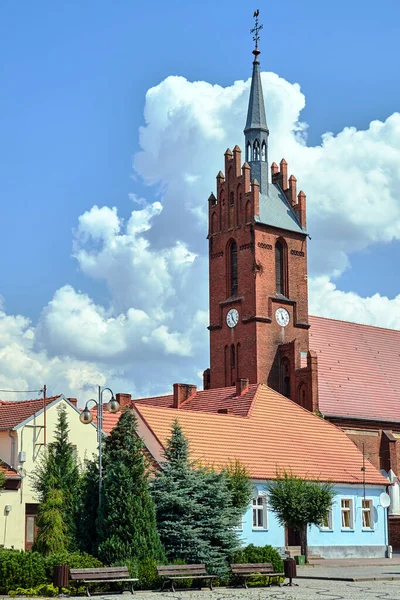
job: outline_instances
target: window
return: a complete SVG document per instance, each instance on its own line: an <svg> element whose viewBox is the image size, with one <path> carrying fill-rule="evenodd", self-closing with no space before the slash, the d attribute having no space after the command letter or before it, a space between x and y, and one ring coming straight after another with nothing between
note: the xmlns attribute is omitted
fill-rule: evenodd
<svg viewBox="0 0 400 600"><path fill-rule="evenodd" d="M281 295L286 296L285 273L285 250L282 242L278 241L275 246L275 264L276 286L276 293Z"/></svg>
<svg viewBox="0 0 400 600"><path fill-rule="evenodd" d="M237 246L236 242L232 241L230 247L230 295L234 297L238 295L238 276L237 253Z"/></svg>
<svg viewBox="0 0 400 600"><path fill-rule="evenodd" d="M373 530L374 526L373 513L373 503L372 499L362 499L362 530Z"/></svg>
<svg viewBox="0 0 400 600"><path fill-rule="evenodd" d="M246 150L246 161L249 162L251 161L251 146L250 142L248 142Z"/></svg>
<svg viewBox="0 0 400 600"><path fill-rule="evenodd" d="M353 516L353 499L349 498L341 498L341 525L342 529L354 529Z"/></svg>
<svg viewBox="0 0 400 600"><path fill-rule="evenodd" d="M267 529L267 498L265 495L261 495L253 499L253 505L252 509L253 513L253 529Z"/></svg>
<svg viewBox="0 0 400 600"><path fill-rule="evenodd" d="M211 222L211 232L212 234L216 233L217 229L217 216L215 212L212 213Z"/></svg>
<svg viewBox="0 0 400 600"><path fill-rule="evenodd" d="M235 347L233 343L231 346L231 369L234 369L235 367Z"/></svg>
<svg viewBox="0 0 400 600"><path fill-rule="evenodd" d="M245 222L247 223L251 221L252 217L252 206L250 201L247 201L245 209Z"/></svg>
<svg viewBox="0 0 400 600"><path fill-rule="evenodd" d="M323 519L320 525L320 529L323 530L327 530L332 531L333 529L333 511L332 506L330 506Z"/></svg>
<svg viewBox="0 0 400 600"><path fill-rule="evenodd" d="M257 139L254 141L253 148L253 161L258 161L260 157L260 148L258 140Z"/></svg>
<svg viewBox="0 0 400 600"><path fill-rule="evenodd" d="M281 362L280 377L280 388L282 395L286 396L286 397L290 398L291 394L290 368L290 363L288 358L284 357Z"/></svg>
<svg viewBox="0 0 400 600"><path fill-rule="evenodd" d="M261 159L262 161L266 161L266 144L264 140L262 143L261 155Z"/></svg>

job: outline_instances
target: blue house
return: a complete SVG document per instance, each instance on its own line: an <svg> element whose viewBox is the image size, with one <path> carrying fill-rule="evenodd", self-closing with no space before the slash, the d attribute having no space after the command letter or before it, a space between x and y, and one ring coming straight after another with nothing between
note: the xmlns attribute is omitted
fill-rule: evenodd
<svg viewBox="0 0 400 600"><path fill-rule="evenodd" d="M308 535L309 552L325 558L344 557L386 557L388 543L386 494L389 481L367 460L363 471L363 455L341 429L310 412L263 384L248 384L247 380L240 380L236 387L199 391L193 386L175 383L173 395L137 400L133 402L139 425L139 432L156 464L163 464L164 443L170 436L172 423L177 418L190 443L191 458L221 469L231 460L239 459L246 468L254 484L254 497L238 528L243 544L271 545L283 551L292 546L298 546L297 533L280 526L268 503L266 484L284 470L301 477L333 483L336 494L332 506L320 527L311 526Z"/></svg>

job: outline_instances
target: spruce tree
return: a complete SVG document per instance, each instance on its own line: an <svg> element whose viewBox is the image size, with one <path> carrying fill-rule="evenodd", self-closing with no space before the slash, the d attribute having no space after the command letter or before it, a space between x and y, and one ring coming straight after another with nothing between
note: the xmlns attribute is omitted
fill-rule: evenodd
<svg viewBox="0 0 400 600"><path fill-rule="evenodd" d="M197 466L190 462L188 443L178 422L174 421L172 428L172 434L167 443L165 454L166 461L154 478L152 490L156 505L157 522L161 540L169 560L182 559L187 563L204 563L215 573L219 575L225 574L230 553L239 546L239 539L233 529L237 524L238 512L233 505L226 475L207 468Z"/></svg>
<svg viewBox="0 0 400 600"><path fill-rule="evenodd" d="M80 484L76 515L76 536L78 548L82 551L92 555L97 555L98 547L98 531L97 527L98 511L98 457L94 456L92 460L87 460L84 465L84 469L80 479Z"/></svg>
<svg viewBox="0 0 400 600"><path fill-rule="evenodd" d="M149 490L149 465L144 452L144 444L137 434L137 420L132 410L127 409L122 414L117 424L105 442L103 456L102 500L98 519L100 544L98 552L101 560L106 564L136 560L140 562L146 559L163 560L164 554L157 530L154 503Z"/></svg>
<svg viewBox="0 0 400 600"><path fill-rule="evenodd" d="M47 491L44 501L39 507L37 520L38 532L35 542L32 549L46 556L56 552L64 552L67 548L68 542L66 532L66 527L62 515L63 504L64 500L62 490L51 489Z"/></svg>
<svg viewBox="0 0 400 600"><path fill-rule="evenodd" d="M58 419L55 430L54 441L49 443L45 449L43 457L37 466L31 477L33 487L36 492L41 503L45 503L48 498L55 498L51 493L55 491L61 492L63 501L59 508L65 527L69 547L73 548L75 544L75 518L77 498L77 492L79 484L79 471L73 445L69 442L69 432L66 408L62 403L58 408ZM55 505L52 510L56 510Z"/></svg>

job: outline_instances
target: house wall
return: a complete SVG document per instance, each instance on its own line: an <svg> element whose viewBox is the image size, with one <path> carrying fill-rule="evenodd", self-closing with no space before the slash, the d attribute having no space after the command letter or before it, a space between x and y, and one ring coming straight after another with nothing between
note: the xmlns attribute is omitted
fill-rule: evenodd
<svg viewBox="0 0 400 600"><path fill-rule="evenodd" d="M37 504L38 500L32 487L29 475L34 471L43 454L44 449L43 412L16 428L14 434L16 438L13 465L21 474L22 478L20 490L3 490L0 494L0 544L18 549L25 549L25 528L26 504ZM58 417L57 409L61 404L66 406L69 430L69 440L76 448L78 460L82 463L86 457L90 458L97 453L97 431L95 426L82 424L79 419L79 413L74 406L64 399L60 399L47 407L46 416L46 443L54 441L54 432ZM9 463L11 462L11 440L5 431L0 434L0 458ZM23 450L26 454L26 461L22 463L18 462L19 454ZM13 506L11 511L6 517L4 507L8 504Z"/></svg>
<svg viewBox="0 0 400 600"><path fill-rule="evenodd" d="M323 530L315 526L310 527L308 533L308 543L310 551L326 558L361 557L384 557L386 553L386 547L388 543L387 510L380 506L379 497L381 493L386 491L385 486L366 486L365 497L372 499L374 510L373 520L374 526L373 530L363 531L362 524L361 502L364 496L363 486L353 485L335 485L336 494L333 504L333 511L332 530ZM259 546L268 544L283 550L285 546L285 529L279 525L274 514L268 505L268 492L267 495L267 530L254 530L253 525L253 508L251 504L243 517L241 532L239 531L243 545L252 544ZM352 530L343 530L341 524L341 497L352 498L354 510L353 514L354 526ZM253 482L259 494L265 493L266 486L264 482Z"/></svg>
<svg viewBox="0 0 400 600"><path fill-rule="evenodd" d="M13 547L17 549L23 548L25 536L25 506L21 502L21 497L20 490L2 490L0 494L0 544L7 548ZM12 506L9 512L4 511L7 505Z"/></svg>

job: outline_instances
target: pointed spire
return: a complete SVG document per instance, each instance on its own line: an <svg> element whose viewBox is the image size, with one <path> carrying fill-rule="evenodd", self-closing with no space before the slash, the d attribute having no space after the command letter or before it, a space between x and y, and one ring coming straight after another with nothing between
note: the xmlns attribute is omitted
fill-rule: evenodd
<svg viewBox="0 0 400 600"><path fill-rule="evenodd" d="M260 63L258 59L258 50L254 50L255 58L253 62L253 70L250 94L247 117L244 133L248 133L252 129L257 129L268 133L268 128L266 118L265 107L260 72Z"/></svg>
<svg viewBox="0 0 400 600"><path fill-rule="evenodd" d="M251 31L255 42L253 68L250 94L246 124L244 131L245 137L245 143L246 161L250 163L252 179L256 178L260 183L260 192L268 194L268 140L269 132L266 117L263 92L260 71L260 64L258 58L260 51L258 48L259 36L259 31L263 28L258 22L259 9L254 12L255 22L255 26Z"/></svg>

